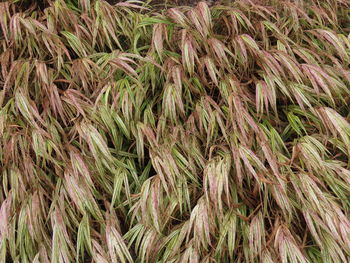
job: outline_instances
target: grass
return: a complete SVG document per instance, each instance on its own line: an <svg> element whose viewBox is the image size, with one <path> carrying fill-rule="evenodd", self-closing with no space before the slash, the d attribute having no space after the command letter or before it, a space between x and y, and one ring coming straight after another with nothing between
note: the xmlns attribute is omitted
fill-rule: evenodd
<svg viewBox="0 0 350 263"><path fill-rule="evenodd" d="M33 1L12 1L0 2L0 262L66 263L71 262L121 263L134 262L165 263L286 262L350 262L350 69L350 6L347 0L263 1L237 1L209 6L203 1L194 7L156 9L139 1L130 1L111 5L102 0L43 1L39 6Z"/></svg>

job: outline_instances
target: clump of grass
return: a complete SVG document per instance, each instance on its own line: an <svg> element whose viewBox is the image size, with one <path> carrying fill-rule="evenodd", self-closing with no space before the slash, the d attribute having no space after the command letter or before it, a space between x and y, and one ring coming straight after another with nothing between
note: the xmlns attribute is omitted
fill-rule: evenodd
<svg viewBox="0 0 350 263"><path fill-rule="evenodd" d="M346 0L270 1L236 1L229 4L210 7L203 1L194 7L180 7L157 11L138 1L123 2L111 5L101 0L46 1L47 7L41 9L35 4L21 5L22 1L7 1L0 3L0 252L0 262L189 262L350 262L350 125L349 121L350 83L350 5Z"/></svg>

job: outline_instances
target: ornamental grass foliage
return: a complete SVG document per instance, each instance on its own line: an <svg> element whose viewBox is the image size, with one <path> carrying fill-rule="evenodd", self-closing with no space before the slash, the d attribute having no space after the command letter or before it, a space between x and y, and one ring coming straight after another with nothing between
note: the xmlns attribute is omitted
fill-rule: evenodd
<svg viewBox="0 0 350 263"><path fill-rule="evenodd" d="M56 0L46 1L13 0L0 2L0 262L68 263L73 262L120 263L241 263L245 262L282 263L335 263L350 262L350 4L348 0L239 0L211 6L202 1L193 7L183 7L169 2L165 9L155 8L150 2L132 1L111 4L102 0Z"/></svg>

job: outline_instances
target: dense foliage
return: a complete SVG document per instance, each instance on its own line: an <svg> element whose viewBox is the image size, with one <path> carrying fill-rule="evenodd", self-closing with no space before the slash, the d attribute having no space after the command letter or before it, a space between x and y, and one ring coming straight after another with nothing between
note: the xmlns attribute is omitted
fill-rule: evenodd
<svg viewBox="0 0 350 263"><path fill-rule="evenodd" d="M48 263L89 262L106 263L147 262L151 263L300 262L350 262L350 6L348 0L242 0L210 7L202 1L195 7L182 7L159 10L137 1L119 3L113 6L102 0L62 0L37 2L11 0L0 4L0 262L35 262Z"/></svg>

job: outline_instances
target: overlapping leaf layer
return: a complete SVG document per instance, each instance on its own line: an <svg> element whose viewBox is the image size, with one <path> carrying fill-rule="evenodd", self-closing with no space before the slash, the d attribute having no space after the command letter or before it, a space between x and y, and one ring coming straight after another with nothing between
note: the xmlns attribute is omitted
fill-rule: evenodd
<svg viewBox="0 0 350 263"><path fill-rule="evenodd" d="M35 1L0 2L0 262L95 262L99 263L120 262L209 263L242 262L331 262L338 263L350 261L350 28L350 9L348 0L263 1L243 0L210 7L202 1L195 7L182 7L154 11L140 2L124 2L113 5L101 0L45 1L38 6Z"/></svg>

